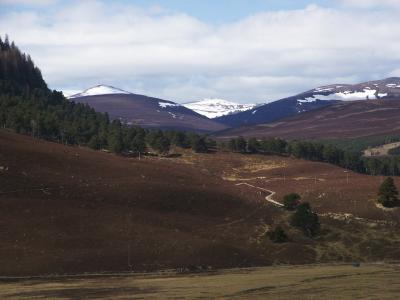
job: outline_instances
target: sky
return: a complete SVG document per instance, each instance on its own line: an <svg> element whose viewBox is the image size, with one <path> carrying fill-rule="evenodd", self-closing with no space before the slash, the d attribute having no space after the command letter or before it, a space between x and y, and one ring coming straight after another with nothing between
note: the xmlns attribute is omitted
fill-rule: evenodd
<svg viewBox="0 0 400 300"><path fill-rule="evenodd" d="M24 52L29 53L41 70L50 88L64 91L67 95L98 84L108 84L136 93L162 98L182 103L208 98L220 98L240 102L259 103L272 101L327 84L344 83L355 83L400 75L400 0L214 0L118 0L114 1L96 0L0 0L0 36L8 34Z"/></svg>

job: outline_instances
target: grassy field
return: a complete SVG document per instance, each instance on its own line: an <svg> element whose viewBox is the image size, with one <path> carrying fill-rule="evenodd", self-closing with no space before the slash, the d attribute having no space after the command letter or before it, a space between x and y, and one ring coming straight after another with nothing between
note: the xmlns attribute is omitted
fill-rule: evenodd
<svg viewBox="0 0 400 300"><path fill-rule="evenodd" d="M157 274L128 276L117 276L89 278L41 279L4 282L0 284L0 299L7 299L374 299L398 299L400 292L400 266L381 264L366 264L359 267L347 265L284 266L260 268L236 269L196 275L161 275Z"/></svg>

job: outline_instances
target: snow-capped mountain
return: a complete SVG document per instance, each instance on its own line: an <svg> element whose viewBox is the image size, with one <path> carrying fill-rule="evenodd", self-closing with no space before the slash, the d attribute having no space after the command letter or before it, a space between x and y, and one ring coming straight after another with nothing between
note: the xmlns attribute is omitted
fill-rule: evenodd
<svg viewBox="0 0 400 300"><path fill-rule="evenodd" d="M400 78L394 77L381 80L368 82L352 85L346 84L322 86L299 95L298 103L310 102L318 100L339 100L343 101L366 100L378 99L400 95Z"/></svg>
<svg viewBox="0 0 400 300"><path fill-rule="evenodd" d="M229 101L221 99L212 98L208 98L203 100L195 102L186 103L182 105L192 110L211 119L240 112L246 111L251 109L255 107L255 104L242 104Z"/></svg>
<svg viewBox="0 0 400 300"><path fill-rule="evenodd" d="M111 119L118 119L130 125L137 125L148 128L171 129L204 132L211 132L225 129L226 126L209 119L177 103L170 101L138 94L131 93L115 87L104 85L97 85L82 92L68 97L73 101L87 104L92 107L97 111L107 113Z"/></svg>
<svg viewBox="0 0 400 300"><path fill-rule="evenodd" d="M90 96L104 95L117 94L133 94L131 93L126 91L112 86L100 84L87 89L80 93L69 96L70 99L74 98Z"/></svg>
<svg viewBox="0 0 400 300"><path fill-rule="evenodd" d="M245 125L268 123L274 122L280 119L334 104L341 101L367 100L380 99L392 99L396 98L400 99L400 77L393 77L385 79L357 84L336 84L319 87L296 95L262 105L249 110L232 115L221 116L215 120L229 126L234 127Z"/></svg>

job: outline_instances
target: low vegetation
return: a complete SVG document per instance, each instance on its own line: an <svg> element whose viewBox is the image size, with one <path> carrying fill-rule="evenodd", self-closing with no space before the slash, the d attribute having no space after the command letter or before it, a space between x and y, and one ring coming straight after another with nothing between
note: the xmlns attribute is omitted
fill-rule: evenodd
<svg viewBox="0 0 400 300"><path fill-rule="evenodd" d="M281 226L277 226L277 227L269 232L268 233L269 238L272 242L277 243L284 243L288 241L288 237L285 232L283 228Z"/></svg>

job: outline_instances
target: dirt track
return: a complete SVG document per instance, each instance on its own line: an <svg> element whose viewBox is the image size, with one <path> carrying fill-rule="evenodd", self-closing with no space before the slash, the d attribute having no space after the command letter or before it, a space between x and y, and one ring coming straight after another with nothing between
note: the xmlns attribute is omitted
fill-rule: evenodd
<svg viewBox="0 0 400 300"><path fill-rule="evenodd" d="M273 196L277 193L270 190L258 187L255 186L247 183L240 183L235 185L238 185L236 186L244 185L249 186L253 188L261 190L266 192L270 194L264 198L266 201L271 203L277 206L281 207L285 206L284 205L274 200L273 201Z"/></svg>

